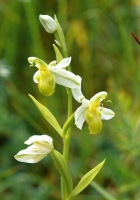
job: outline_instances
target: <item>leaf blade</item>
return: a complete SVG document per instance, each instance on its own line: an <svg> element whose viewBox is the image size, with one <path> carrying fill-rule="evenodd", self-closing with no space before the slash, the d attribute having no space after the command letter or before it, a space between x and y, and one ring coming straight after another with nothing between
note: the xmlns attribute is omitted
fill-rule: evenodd
<svg viewBox="0 0 140 200"><path fill-rule="evenodd" d="M48 108L47 108L36 100L33 96L29 94L29 96L32 100L38 109L44 117L51 125L59 134L62 138L62 130L59 124L54 116L49 110Z"/></svg>
<svg viewBox="0 0 140 200"><path fill-rule="evenodd" d="M104 160L91 170L82 177L82 178L74 189L70 195L68 199L69 200L73 199L73 197L75 197L77 195L87 187L93 179L98 173L102 167L105 162L105 158Z"/></svg>

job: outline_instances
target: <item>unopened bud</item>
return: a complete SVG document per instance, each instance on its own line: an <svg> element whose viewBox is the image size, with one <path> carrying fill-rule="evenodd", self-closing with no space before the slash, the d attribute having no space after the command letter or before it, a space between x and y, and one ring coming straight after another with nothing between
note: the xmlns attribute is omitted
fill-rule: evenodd
<svg viewBox="0 0 140 200"><path fill-rule="evenodd" d="M45 29L48 33L52 33L56 31L56 27L54 19L48 15L39 15L39 19L41 23Z"/></svg>

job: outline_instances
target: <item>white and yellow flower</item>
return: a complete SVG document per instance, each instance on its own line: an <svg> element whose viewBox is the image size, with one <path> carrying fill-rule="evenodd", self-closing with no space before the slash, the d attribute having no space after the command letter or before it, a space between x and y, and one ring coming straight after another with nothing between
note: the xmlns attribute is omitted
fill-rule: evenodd
<svg viewBox="0 0 140 200"><path fill-rule="evenodd" d="M45 62L35 57L29 57L28 60L32 67L33 66L34 66L38 68L38 71L34 74L33 79L35 83L38 83L38 86L39 90L43 95L48 96L52 95L54 93L55 89L55 83L62 85L69 88L74 88L79 86L80 85L79 76L77 76L71 72L70 72L64 69L70 64L71 60L71 57L62 59L58 64L56 63L58 62L54 61L47 65Z"/></svg>
<svg viewBox="0 0 140 200"><path fill-rule="evenodd" d="M23 142L28 145L32 145L27 148L18 152L18 154L14 156L15 159L21 162L30 163L36 163L43 159L45 157L54 149L53 145L53 141L52 138L47 135L33 135L35 136L31 136L27 141Z"/></svg>
<svg viewBox="0 0 140 200"><path fill-rule="evenodd" d="M103 91L98 93L95 95L89 100L86 99L83 95L81 91L81 87L77 87L77 88L72 89L72 92L73 96L77 101L82 103L82 105L76 110L75 115L75 123L77 127L77 128L82 129L84 121L85 123L85 120L88 124L88 128L90 132L90 133L95 134L99 133L102 129L102 120L108 120L114 117L115 113L111 110L103 107L103 105L101 102L107 97L107 93Z"/></svg>

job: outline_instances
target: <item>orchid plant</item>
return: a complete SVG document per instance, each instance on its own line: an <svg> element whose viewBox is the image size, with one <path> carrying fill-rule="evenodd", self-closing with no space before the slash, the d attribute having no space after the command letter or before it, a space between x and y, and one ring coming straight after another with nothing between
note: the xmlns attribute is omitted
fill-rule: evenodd
<svg viewBox="0 0 140 200"><path fill-rule="evenodd" d="M56 119L49 109L36 100L32 95L29 95L32 100L41 113L44 117L51 125L61 137L63 141L63 154L57 151L53 145L53 140L50 136L46 135L35 135L30 137L24 144L31 145L25 149L20 151L14 156L17 161L28 163L36 163L43 159L49 154L50 154L53 162L61 177L61 184L62 200L71 200L88 186L101 169L105 161L105 159L100 163L84 175L79 182L75 187L73 185L72 176L67 163L68 162L70 139L71 141L71 126L74 121L77 128L82 130L83 124L86 121L88 125L89 132L92 134L98 134L102 129L102 120L107 120L111 119L115 115L113 111L109 109L103 107L102 101L106 99L107 95L107 92L103 91L96 94L89 100L85 98L81 90L82 77L71 72L71 57L69 57L67 52L67 48L64 35L61 27L56 17L53 18L47 15L40 15L39 18L40 22L48 33L54 33L55 41L57 45L53 44L56 56L56 60L51 62L48 64L42 60L38 58L34 57L29 57L28 60L31 67L37 67L38 71L34 74L33 78L34 82L38 84L38 88L41 94L45 96L51 96L55 91L55 83L66 87L67 91L68 99L68 117L62 128ZM73 114L72 109L72 96L77 102L81 103L81 105Z"/></svg>

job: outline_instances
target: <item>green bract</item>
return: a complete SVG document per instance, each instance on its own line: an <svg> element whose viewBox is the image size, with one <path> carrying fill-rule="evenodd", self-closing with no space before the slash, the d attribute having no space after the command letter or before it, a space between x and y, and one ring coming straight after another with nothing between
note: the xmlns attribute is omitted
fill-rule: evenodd
<svg viewBox="0 0 140 200"><path fill-rule="evenodd" d="M70 195L68 199L69 200L71 200L82 191L86 188L98 173L102 167L105 162L105 158L103 161L94 168L88 172L88 173L84 175L78 184L74 189Z"/></svg>
<svg viewBox="0 0 140 200"><path fill-rule="evenodd" d="M53 44L54 49L55 51L57 63L59 63L63 58L59 50L56 46L56 45Z"/></svg>
<svg viewBox="0 0 140 200"><path fill-rule="evenodd" d="M44 117L52 126L62 137L62 130L59 124L56 119L53 115L45 106L40 103L31 95L29 95L30 97L33 101L41 113Z"/></svg>

